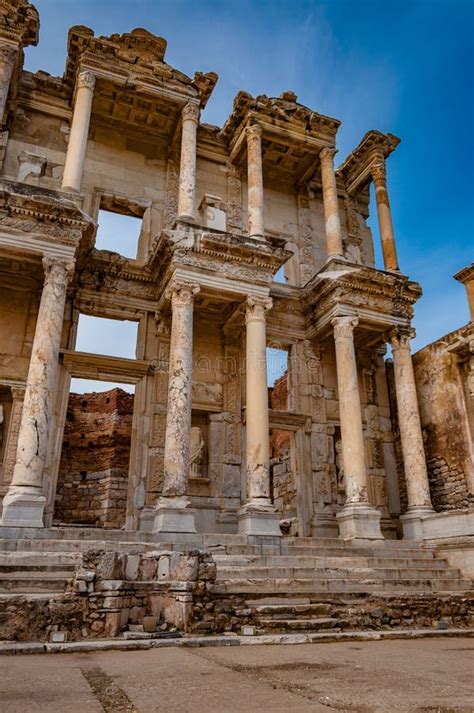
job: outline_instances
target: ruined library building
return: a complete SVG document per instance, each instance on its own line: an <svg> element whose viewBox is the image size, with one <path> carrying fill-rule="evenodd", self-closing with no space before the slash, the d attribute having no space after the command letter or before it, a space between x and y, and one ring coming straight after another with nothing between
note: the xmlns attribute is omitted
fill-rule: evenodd
<svg viewBox="0 0 474 713"><path fill-rule="evenodd" d="M422 290L399 263L390 205L390 157L400 142L393 134L370 129L348 156L335 158L340 121L302 105L291 90L272 98L239 91L223 127L201 121L218 77L198 70L191 78L166 63L166 40L140 28L102 38L83 25L70 28L63 76L24 69L24 50L39 41L39 15L28 0L0 0L0 640L128 636L137 629L207 633L251 631L269 633L328 629L474 625L474 263L454 275L465 287L472 321L411 355L412 319ZM126 358L114 353L107 328L137 329L134 354ZM93 350L76 348L82 324L100 324ZM117 236L136 235L133 254L125 255ZM275 353L282 368L268 385Z"/></svg>

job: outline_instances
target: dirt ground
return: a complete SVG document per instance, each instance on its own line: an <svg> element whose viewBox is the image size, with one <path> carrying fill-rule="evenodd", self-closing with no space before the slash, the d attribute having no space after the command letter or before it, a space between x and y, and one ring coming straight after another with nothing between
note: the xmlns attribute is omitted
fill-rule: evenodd
<svg viewBox="0 0 474 713"><path fill-rule="evenodd" d="M474 713L474 639L459 639L363 642L283 646L259 646L204 648L168 648L143 651L42 655L0 656L0 712L5 713L119 713L125 711L140 713L229 713L330 712L371 713Z"/></svg>

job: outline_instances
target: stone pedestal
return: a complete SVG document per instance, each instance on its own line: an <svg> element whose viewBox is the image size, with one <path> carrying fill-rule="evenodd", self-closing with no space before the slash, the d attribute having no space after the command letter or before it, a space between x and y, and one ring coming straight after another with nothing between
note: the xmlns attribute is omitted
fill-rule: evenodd
<svg viewBox="0 0 474 713"><path fill-rule="evenodd" d="M432 507L414 507L408 509L406 513L400 516L400 521L402 525L404 539L408 539L419 540L423 539L423 519L428 516L434 514L434 511Z"/></svg>
<svg viewBox="0 0 474 713"><path fill-rule="evenodd" d="M266 506L258 502L249 502L239 509L237 514L238 522L238 530L241 534L265 536L281 536L280 524L280 515L271 504Z"/></svg>
<svg viewBox="0 0 474 713"><path fill-rule="evenodd" d="M161 497L158 502L155 513L154 528L154 533L188 533L192 534L197 532L195 524L195 519L196 509L191 507L191 503L189 499L185 497Z"/></svg>
<svg viewBox="0 0 474 713"><path fill-rule="evenodd" d="M335 257L339 258L343 257L343 252L342 233L340 220L336 179L334 169L333 158L336 151L334 148L326 147L320 153L322 185L327 247L328 260Z"/></svg>
<svg viewBox="0 0 474 713"><path fill-rule="evenodd" d="M279 518L270 500L269 437L269 423L266 355L266 327L265 312L273 306L270 298L248 297L246 308L246 430L247 500L238 513L239 532L258 535L280 535Z"/></svg>
<svg viewBox="0 0 474 713"><path fill-rule="evenodd" d="M199 285L175 281L170 286L168 291L172 308L172 319L167 412L164 455L164 480L162 496L159 501L156 510L154 528L154 532L195 532L194 513L186 496L189 473L189 461L191 422L192 380L193 312L194 295L199 291Z"/></svg>
<svg viewBox="0 0 474 713"><path fill-rule="evenodd" d="M341 511L336 516L339 526L339 535L341 539L355 541L375 541L382 542L383 538L380 525L381 513L374 507L365 503L346 504Z"/></svg>
<svg viewBox="0 0 474 713"><path fill-rule="evenodd" d="M376 508L369 504L368 495L368 484L365 460L365 452L357 369L353 337L353 331L358 322L356 318L348 316L342 316L331 320L334 328L341 436L346 500L343 508L337 516L339 527L340 537L344 539L383 539L380 527L380 514Z"/></svg>
<svg viewBox="0 0 474 713"><path fill-rule="evenodd" d="M385 161L382 159L371 167L371 172L374 182L380 234L385 270L398 271L398 260L396 248L386 181L386 176Z"/></svg>
<svg viewBox="0 0 474 713"><path fill-rule="evenodd" d="M247 160L248 182L248 226L249 236L253 238L260 239L264 239L264 221L263 204L264 200L263 185L262 149L261 145L262 135L262 128L257 124L247 127Z"/></svg>
<svg viewBox="0 0 474 713"><path fill-rule="evenodd" d="M62 189L78 192L81 190L91 113L95 81L95 76L90 72L86 71L80 73L78 77L72 122L62 182Z"/></svg>
<svg viewBox="0 0 474 713"><path fill-rule="evenodd" d="M199 122L200 110L198 104L189 103L182 109L182 133L178 201L178 220L189 222L196 222L196 152L197 130Z"/></svg>
<svg viewBox="0 0 474 713"><path fill-rule="evenodd" d="M43 513L46 500L44 496L43 475L53 414L52 396L55 386L67 288L68 282L73 270L73 262L66 262L62 259L45 257L43 263L45 270L45 280L41 298L31 356L17 445L16 458L11 484L3 502L2 526L43 527Z"/></svg>

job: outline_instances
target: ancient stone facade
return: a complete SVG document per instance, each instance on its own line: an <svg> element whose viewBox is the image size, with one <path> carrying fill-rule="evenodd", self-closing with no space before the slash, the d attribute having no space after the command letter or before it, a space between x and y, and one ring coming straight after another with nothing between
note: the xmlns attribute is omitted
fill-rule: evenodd
<svg viewBox="0 0 474 713"><path fill-rule="evenodd" d="M126 530L153 534L157 539L205 532L280 537L282 516L272 499L270 431L287 432L293 484L291 511L299 536L331 536L353 541L423 536L422 522L434 514L410 348L412 309L422 290L399 267L389 203L386 161L400 140L372 129L337 169L334 162L339 121L302 105L290 90L275 98L239 92L224 127L208 125L200 120L218 77L212 72L189 77L165 63L166 41L142 29L101 38L82 25L70 29L63 77L23 69L23 48L38 41L39 19L28 0L0 0L0 117L2 123L0 193L0 398L2 406L0 487L3 496L2 526L43 528L64 517L65 490L80 490L80 482L63 480L61 454L71 377L135 384L126 502ZM77 324L83 314L138 323L135 360L76 351ZM99 210L139 217L143 221L133 260L114 251L114 236L110 236L110 251L95 248ZM288 352L288 397L285 407L268 408L266 348L274 345ZM374 183L383 265L375 267L373 237L367 224L370 184ZM394 401L390 402L384 353L391 343L400 456L393 427ZM455 505L464 507L467 498L458 490ZM399 481L406 496L406 512L402 512ZM283 266L286 284L273 280ZM102 525L119 522L98 516ZM436 452L436 462L448 456Z"/></svg>

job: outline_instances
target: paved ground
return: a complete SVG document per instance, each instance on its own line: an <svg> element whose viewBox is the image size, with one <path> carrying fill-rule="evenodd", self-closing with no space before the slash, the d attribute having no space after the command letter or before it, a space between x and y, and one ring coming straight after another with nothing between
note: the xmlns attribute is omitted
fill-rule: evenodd
<svg viewBox="0 0 474 713"><path fill-rule="evenodd" d="M127 711L142 713L271 713L307 711L326 713L346 711L350 713L474 713L474 640L460 638L447 640L356 642L287 646L228 647L190 649L174 648L143 651L11 656L0 657L0 711L4 713L120 713Z"/></svg>

